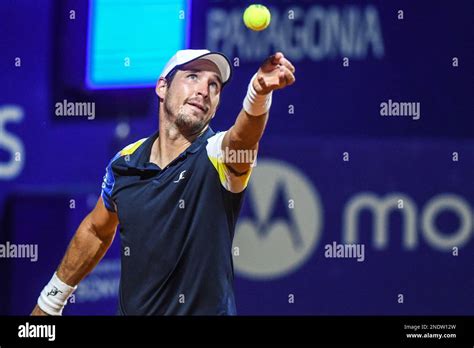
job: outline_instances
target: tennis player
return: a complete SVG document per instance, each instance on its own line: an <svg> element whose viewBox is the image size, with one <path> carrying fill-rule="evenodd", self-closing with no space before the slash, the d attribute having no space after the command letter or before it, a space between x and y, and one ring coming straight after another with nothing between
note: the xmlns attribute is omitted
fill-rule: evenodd
<svg viewBox="0 0 474 348"><path fill-rule="evenodd" d="M106 168L101 195L95 207L80 224L58 268L39 296L33 315L61 315L69 297L83 278L92 271L111 245L118 225L121 237L121 273L118 315L236 315L233 286L232 240L244 193L250 177L257 149L268 119L273 91L293 84L295 69L280 51L266 59L251 80L240 112L233 126L227 131L215 133L209 125L219 105L222 91L232 74L232 67L227 57L220 53L206 50L179 50L166 64L155 88L159 101L159 128L153 135L130 144L116 154ZM235 156L247 152L251 156Z"/></svg>

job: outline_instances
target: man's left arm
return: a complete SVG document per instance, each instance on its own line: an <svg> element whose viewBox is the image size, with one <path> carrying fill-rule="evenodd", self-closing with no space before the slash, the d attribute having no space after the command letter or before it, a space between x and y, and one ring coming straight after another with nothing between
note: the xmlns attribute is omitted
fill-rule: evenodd
<svg viewBox="0 0 474 348"><path fill-rule="evenodd" d="M244 151L254 154L258 149L258 144L263 134L268 119L271 102L272 94L274 90L281 89L293 84L295 81L295 69L289 60L285 58L281 52L277 52L276 54L269 57L261 66L252 79L241 110L234 125L226 132L222 142L222 150L224 154L230 151ZM224 156L224 162L231 171L233 175L242 175L248 172L252 163L243 159L254 158L254 156L244 156L241 158L238 156ZM236 160L231 161L228 158Z"/></svg>

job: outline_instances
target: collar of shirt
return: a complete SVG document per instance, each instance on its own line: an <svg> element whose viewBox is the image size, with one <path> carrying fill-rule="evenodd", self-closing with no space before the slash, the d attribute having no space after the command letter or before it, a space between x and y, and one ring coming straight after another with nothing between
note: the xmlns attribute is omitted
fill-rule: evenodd
<svg viewBox="0 0 474 348"><path fill-rule="evenodd" d="M161 171L162 169L153 163L149 162L149 158L151 153L151 148L155 140L158 138L159 133L157 130L152 136L148 137L140 147L121 163L120 167L126 167L122 169L132 170L136 169L140 171ZM167 166L168 167L188 156L186 155L196 153L207 140L216 133L209 126L192 144Z"/></svg>

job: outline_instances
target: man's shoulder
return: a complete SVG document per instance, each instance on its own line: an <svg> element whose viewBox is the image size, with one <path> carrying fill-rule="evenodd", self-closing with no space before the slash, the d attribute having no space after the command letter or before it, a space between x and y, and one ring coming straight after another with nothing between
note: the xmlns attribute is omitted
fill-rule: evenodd
<svg viewBox="0 0 474 348"><path fill-rule="evenodd" d="M209 137L207 139L206 149L208 154L211 156L216 156L218 152L220 152L221 147L223 139L226 133L226 131L221 131L213 134Z"/></svg>
<svg viewBox="0 0 474 348"><path fill-rule="evenodd" d="M136 141L124 147L123 149L119 151L120 156L124 156L133 154L148 138L149 137L147 137Z"/></svg>
<svg viewBox="0 0 474 348"><path fill-rule="evenodd" d="M141 139L136 141L130 144L129 144L116 153L110 161L109 164L110 165L117 160L123 157L132 155L135 151L136 152L139 147L149 138L143 138Z"/></svg>

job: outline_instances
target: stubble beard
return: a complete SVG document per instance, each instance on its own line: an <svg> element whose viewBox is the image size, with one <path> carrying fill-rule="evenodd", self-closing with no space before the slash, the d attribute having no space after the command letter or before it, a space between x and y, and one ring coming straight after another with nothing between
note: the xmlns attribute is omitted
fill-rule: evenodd
<svg viewBox="0 0 474 348"><path fill-rule="evenodd" d="M175 125L183 135L192 135L200 133L204 128L207 124L205 120L197 118L184 111L184 105L181 106L178 111L174 120L173 119L174 114L168 98L166 98L164 105L165 110L170 119Z"/></svg>

